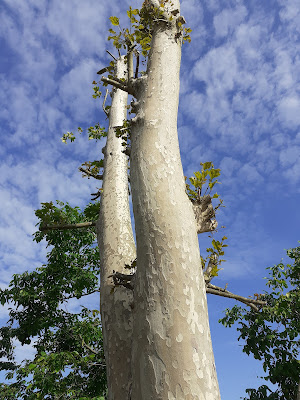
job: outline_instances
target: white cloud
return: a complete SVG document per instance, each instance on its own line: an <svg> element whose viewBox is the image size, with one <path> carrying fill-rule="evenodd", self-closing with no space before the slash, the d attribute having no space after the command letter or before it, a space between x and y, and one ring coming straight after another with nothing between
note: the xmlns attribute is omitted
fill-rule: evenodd
<svg viewBox="0 0 300 400"><path fill-rule="evenodd" d="M293 96L291 97L286 97L282 99L279 103L279 106L278 106L281 119L283 123L284 124L289 127L293 129L294 129L300 126L300 98L297 96Z"/></svg>
<svg viewBox="0 0 300 400"><path fill-rule="evenodd" d="M68 73L63 76L59 86L59 92L64 108L65 109L70 111L72 116L78 121L83 120L88 120L99 104L92 98L92 82L95 78L98 66L95 60L87 59L78 64Z"/></svg>
<svg viewBox="0 0 300 400"><path fill-rule="evenodd" d="M293 166L285 171L285 173L286 177L290 180L292 184L299 184L300 180L300 159L298 156L298 159ZM300 193L300 191L299 186L296 186L295 189L295 193Z"/></svg>
<svg viewBox="0 0 300 400"><path fill-rule="evenodd" d="M216 33L217 36L222 37L227 36L228 32L231 31L244 20L248 13L247 8L241 5L233 9L224 9L218 14L214 16L213 22Z"/></svg>
<svg viewBox="0 0 300 400"><path fill-rule="evenodd" d="M292 146L287 148L286 148L281 151L279 157L280 161L283 166L289 166L293 164L298 160L300 159L300 146Z"/></svg>
<svg viewBox="0 0 300 400"><path fill-rule="evenodd" d="M214 90L222 89L222 91L227 90L232 90L234 86L234 83L237 72L237 58L235 49L230 45L226 46L223 46L216 49L213 49L204 57L196 63L193 72L194 75L198 80L207 82L207 83L212 91L211 83L214 83Z"/></svg>
<svg viewBox="0 0 300 400"><path fill-rule="evenodd" d="M181 13L184 17L187 22L188 26L193 28L202 24L203 20L203 9L201 4L196 0L185 0L181 1Z"/></svg>
<svg viewBox="0 0 300 400"><path fill-rule="evenodd" d="M16 358L16 362L19 363L26 359L30 360L33 359L34 356L36 352L36 350L33 346L35 341L35 339L33 339L30 344L26 344L22 345L20 341L19 343L19 340L14 340Z"/></svg>
<svg viewBox="0 0 300 400"><path fill-rule="evenodd" d="M245 164L240 168L239 173L240 177L244 182L249 183L259 183L263 181L263 179L261 175L258 172L255 166L249 164Z"/></svg>
<svg viewBox="0 0 300 400"><path fill-rule="evenodd" d="M229 178L233 175L237 175L236 174L241 164L241 162L231 157L224 157L220 164L220 166L221 172L223 177L223 175L228 178Z"/></svg>
<svg viewBox="0 0 300 400"><path fill-rule="evenodd" d="M299 30L299 20L298 18L300 13L299 9L299 5L297 0L279 0L279 5L280 3L282 7L279 13L280 18L281 18L284 23L289 23L293 22L297 23L293 26Z"/></svg>

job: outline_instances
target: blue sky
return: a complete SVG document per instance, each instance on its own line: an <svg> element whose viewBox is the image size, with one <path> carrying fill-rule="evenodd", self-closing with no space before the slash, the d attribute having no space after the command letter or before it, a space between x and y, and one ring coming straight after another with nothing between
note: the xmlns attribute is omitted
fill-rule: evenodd
<svg viewBox="0 0 300 400"><path fill-rule="evenodd" d="M264 290L265 268L279 262L285 254L284 250L296 246L299 239L300 123L300 58L299 54L300 24L300 8L296 0L225 0L182 0L182 13L192 30L192 42L183 46L181 77L181 92L178 124L182 159L185 175L190 176L199 168L199 162L212 161L222 173L218 190L226 206L218 214L219 225L224 225L228 243L223 271L213 283L223 286L229 282L229 290L245 296ZM109 15L118 15L126 24L122 13L130 5L139 6L142 1L50 0L3 0L0 4L0 127L1 131L0 154L0 269L0 285L4 289L13 274L33 269L43 263L46 252L45 247L32 241L36 220L34 212L41 202L59 199L83 207L100 184L82 178L78 168L83 161L101 158L101 148L81 137L74 144L64 145L60 139L63 133L100 122L106 124L100 102L92 99L92 81L97 78L96 72L110 61L105 49L113 50L106 42ZM235 302L210 295L208 299L215 358L223 400L240 399L246 387L257 387L260 382L257 377L263 374L260 363L243 354L234 329L225 329L217 322L226 307L233 306ZM30 356L31 346L22 349L18 346L19 357ZM7 308L0 308L0 323L7 319ZM202 254L208 243L207 238L201 235L200 243ZM99 301L94 297L85 301L85 306ZM69 309L76 308L76 303L69 305Z"/></svg>

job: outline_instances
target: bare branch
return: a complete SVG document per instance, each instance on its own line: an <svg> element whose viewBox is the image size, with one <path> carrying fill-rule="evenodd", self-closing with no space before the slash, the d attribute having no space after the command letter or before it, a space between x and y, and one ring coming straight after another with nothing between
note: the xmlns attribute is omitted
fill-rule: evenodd
<svg viewBox="0 0 300 400"><path fill-rule="evenodd" d="M134 93L132 89L129 89L127 85L122 84L118 82L114 79L114 80L104 77L101 77L101 79L103 82L111 85L128 93L132 95L134 95Z"/></svg>
<svg viewBox="0 0 300 400"><path fill-rule="evenodd" d="M115 76L113 78L114 82L115 81L121 84L121 85L125 85L126 87L126 83L124 79L121 79Z"/></svg>
<svg viewBox="0 0 300 400"><path fill-rule="evenodd" d="M105 109L105 105L107 97L109 91L110 90L106 89L106 92L102 106L103 110L108 117L109 115L109 111Z"/></svg>
<svg viewBox="0 0 300 400"><path fill-rule="evenodd" d="M80 167L79 170L80 171L89 176L94 178L98 180L102 180L103 179L103 175L101 174L95 175L88 170L83 168L84 167Z"/></svg>
<svg viewBox="0 0 300 400"><path fill-rule="evenodd" d="M206 288L206 292L212 294L218 295L223 297L232 298L241 302L249 306L254 310L257 312L259 308L255 306L258 305L263 306L267 304L265 301L248 298L234 294L220 287L218 287L209 283Z"/></svg>
<svg viewBox="0 0 300 400"><path fill-rule="evenodd" d="M136 58L136 64L135 75L135 79L139 78L138 77L139 69L139 54L137 51Z"/></svg>
<svg viewBox="0 0 300 400"><path fill-rule="evenodd" d="M71 229L86 228L94 226L96 226L96 221L92 221L90 222L86 222L71 224L66 224L48 225L43 225L39 227L40 232L41 231L54 230L64 230Z"/></svg>
<svg viewBox="0 0 300 400"><path fill-rule="evenodd" d="M106 51L116 62L117 60L117 58L112 55L112 53L107 50Z"/></svg>
<svg viewBox="0 0 300 400"><path fill-rule="evenodd" d="M90 194L95 197L91 198L92 201L94 201L101 196L102 190L102 188L101 188L95 193Z"/></svg>
<svg viewBox="0 0 300 400"><path fill-rule="evenodd" d="M251 307L254 311L258 312L259 310L258 306L263 306L267 304L265 301L248 298L232 293L223 288L213 285L210 283L206 283L206 293L217 295L223 297L231 298L239 301ZM115 271L115 270L113 274L108 277L113 279L114 287L122 286L127 288L131 290L134 290L135 273L129 274L125 274Z"/></svg>
<svg viewBox="0 0 300 400"><path fill-rule="evenodd" d="M128 52L127 56L128 70L128 82L132 77L133 79L133 49L132 49Z"/></svg>

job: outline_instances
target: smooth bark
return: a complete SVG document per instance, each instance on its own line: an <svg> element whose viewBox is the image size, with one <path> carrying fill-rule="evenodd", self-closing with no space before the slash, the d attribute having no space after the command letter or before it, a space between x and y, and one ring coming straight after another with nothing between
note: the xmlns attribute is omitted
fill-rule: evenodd
<svg viewBox="0 0 300 400"><path fill-rule="evenodd" d="M177 399L194 400L220 400L210 333L205 288L201 265L196 222L192 206L185 191L185 183L180 156L177 131L177 121L181 51L181 42L175 17L171 23L158 21L154 29L146 76L133 83L136 91L136 116L132 122L131 175L131 184L137 243L137 268L134 293L134 315L132 367L133 379L132 400L173 400ZM179 9L180 5L178 0L174 0L167 11Z"/></svg>
<svg viewBox="0 0 300 400"><path fill-rule="evenodd" d="M101 197L99 218L97 222L97 232L100 255L100 304L105 355L107 368L108 388L108 400L123 400L127 398L131 380L131 352L132 330L132 291L122 287L115 288L111 275L116 271L123 273L130 273L125 268L125 264L130 264L136 257L134 240L131 223L128 190L128 158L123 152L122 139L116 136L115 127L123 125L124 118L126 120L127 93L119 89L113 89L111 108L109 114L109 127L104 160L103 191ZM123 57L117 61L116 76L120 79L127 76L127 66Z"/></svg>

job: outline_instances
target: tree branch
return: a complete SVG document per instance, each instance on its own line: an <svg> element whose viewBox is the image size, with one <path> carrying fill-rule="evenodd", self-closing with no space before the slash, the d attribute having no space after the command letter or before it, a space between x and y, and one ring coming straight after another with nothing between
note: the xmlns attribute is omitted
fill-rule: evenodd
<svg viewBox="0 0 300 400"><path fill-rule="evenodd" d="M136 60L136 64L135 75L135 79L138 79L139 67L139 54L137 51Z"/></svg>
<svg viewBox="0 0 300 400"><path fill-rule="evenodd" d="M128 82L132 77L133 79L134 74L133 69L133 49L132 49L128 52L127 56L128 70Z"/></svg>
<svg viewBox="0 0 300 400"><path fill-rule="evenodd" d="M91 173L91 172L86 169L85 169L82 167L80 167L79 170L80 171L91 177L92 177L98 180L102 180L103 178L103 174L95 175Z"/></svg>
<svg viewBox="0 0 300 400"><path fill-rule="evenodd" d="M110 79L105 77L101 77L101 79L103 82L111 85L128 93L132 95L134 95L134 94L133 90L129 89L128 86L120 83L115 80Z"/></svg>
<svg viewBox="0 0 300 400"><path fill-rule="evenodd" d="M254 310L257 312L259 308L255 306L258 305L262 306L267 304L265 301L248 298L234 294L220 287L213 285L209 283L206 288L206 292L212 294L224 297L231 298L232 298L241 302L249 306Z"/></svg>
<svg viewBox="0 0 300 400"><path fill-rule="evenodd" d="M85 342L82 336L79 333L79 338L80 338L82 342L82 346L89 350L90 351L94 354L99 354L98 351L97 351L91 347L87 344Z"/></svg>
<svg viewBox="0 0 300 400"><path fill-rule="evenodd" d="M109 115L109 110L108 112L105 108L105 105L107 97L109 91L110 90L106 89L106 92L102 106L103 110L108 117Z"/></svg>
<svg viewBox="0 0 300 400"><path fill-rule="evenodd" d="M254 311L258 312L259 310L257 306L263 306L267 304L265 301L248 298L232 293L223 288L208 283L206 286L206 293L217 295L223 297L231 298L239 301L251 307ZM135 272L128 275L113 271L115 272L111 275L109 277L113 278L114 286L122 286L134 291Z"/></svg>
<svg viewBox="0 0 300 400"><path fill-rule="evenodd" d="M117 58L113 56L113 54L107 50L106 51L116 62L117 60Z"/></svg>
<svg viewBox="0 0 300 400"><path fill-rule="evenodd" d="M39 227L40 232L41 231L54 230L64 230L71 229L86 228L94 226L96 226L96 221L92 221L90 222L86 222L71 224L66 224L48 225L43 225Z"/></svg>
<svg viewBox="0 0 300 400"><path fill-rule="evenodd" d="M94 293L100 292L100 289L95 289L94 291L87 293L81 294L81 297L79 298L83 298L82 297L90 295ZM77 296L75 295L71 295L69 296L65 296L63 299L63 301L69 300L72 299L73 299Z"/></svg>

